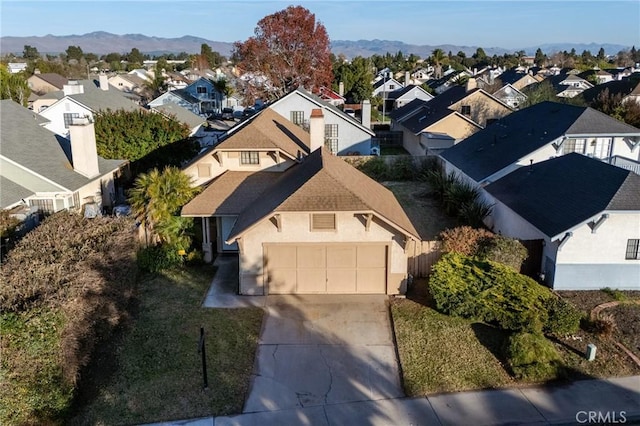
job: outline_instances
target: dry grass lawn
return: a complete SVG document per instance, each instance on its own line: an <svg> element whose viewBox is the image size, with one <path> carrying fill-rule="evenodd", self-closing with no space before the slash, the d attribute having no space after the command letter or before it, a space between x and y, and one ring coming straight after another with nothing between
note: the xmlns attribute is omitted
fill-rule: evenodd
<svg viewBox="0 0 640 426"><path fill-rule="evenodd" d="M263 313L260 308L227 310L201 308L200 304L215 271L210 267L186 269L148 278L139 284L137 316L123 333L116 347L107 349L96 359L81 391L79 407L69 424L136 424L217 415L240 413L249 384ZM201 359L197 351L201 325L205 328L209 386L208 390L203 390Z"/></svg>

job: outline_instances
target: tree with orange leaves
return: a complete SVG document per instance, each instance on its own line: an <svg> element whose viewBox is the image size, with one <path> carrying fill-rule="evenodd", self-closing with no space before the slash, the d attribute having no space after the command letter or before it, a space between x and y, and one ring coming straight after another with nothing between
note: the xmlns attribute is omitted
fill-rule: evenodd
<svg viewBox="0 0 640 426"><path fill-rule="evenodd" d="M302 6L290 6L285 9L265 17L258 22L254 32L254 36L243 42L235 42L234 47L233 58L238 69L242 73L240 89L246 100L261 98L265 100L273 100L299 87L314 91L322 86L330 87L332 80L332 66L330 58L330 41L325 27L315 19L315 15Z"/></svg>

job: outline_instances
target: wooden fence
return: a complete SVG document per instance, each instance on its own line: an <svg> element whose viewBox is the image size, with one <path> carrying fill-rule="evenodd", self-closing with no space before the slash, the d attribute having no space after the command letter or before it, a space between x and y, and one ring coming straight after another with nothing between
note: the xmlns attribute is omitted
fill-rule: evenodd
<svg viewBox="0 0 640 426"><path fill-rule="evenodd" d="M417 242L412 240L408 244L407 248L408 260L408 273L412 275L415 278L424 278L429 276L431 271L431 267L440 259L442 255L438 241L425 241Z"/></svg>

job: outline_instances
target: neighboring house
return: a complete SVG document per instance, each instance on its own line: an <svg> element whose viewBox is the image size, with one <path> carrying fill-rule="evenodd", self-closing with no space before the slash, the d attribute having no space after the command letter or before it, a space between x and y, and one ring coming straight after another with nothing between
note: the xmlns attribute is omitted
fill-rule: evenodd
<svg viewBox="0 0 640 426"><path fill-rule="evenodd" d="M447 147L442 142L458 142L468 137L493 121L513 112L508 106L481 89L473 88L473 80L469 80L467 87L455 86L429 101L415 100L390 114L392 121L391 130L403 131L403 145L406 150L413 155L418 156L426 155L432 149L440 150ZM434 145L428 145L429 139L425 139L420 135L424 132L447 135L449 138L433 138Z"/></svg>
<svg viewBox="0 0 640 426"><path fill-rule="evenodd" d="M578 154L573 153L521 168L485 187L493 205L492 212L487 222L494 232L510 237L526 240L542 240L543 253L540 266L541 277L553 290L597 290L605 287L624 290L640 290L640 176L633 173Z"/></svg>
<svg viewBox="0 0 640 426"><path fill-rule="evenodd" d="M597 85L609 82L614 80L614 75L604 70L598 69L590 70L579 74L580 77L589 81L594 81Z"/></svg>
<svg viewBox="0 0 640 426"><path fill-rule="evenodd" d="M501 73L497 78L503 86L509 84L517 90L522 91L522 89L532 84L538 83L540 81L534 77L534 75L527 72L520 72L515 69L510 69Z"/></svg>
<svg viewBox="0 0 640 426"><path fill-rule="evenodd" d="M189 129L190 133L189 136L194 138L197 140L201 147L211 146L218 141L220 137L224 132L207 127L207 119L195 114L187 109L173 103L167 103L151 109L152 110L186 125Z"/></svg>
<svg viewBox="0 0 640 426"><path fill-rule="evenodd" d="M42 95L48 93L63 90L64 85L68 84L68 79L56 73L37 73L28 78L27 81L29 87L31 91Z"/></svg>
<svg viewBox="0 0 640 426"><path fill-rule="evenodd" d="M550 77L549 78L555 90L558 97L569 98L573 98L586 90L594 87L594 85L577 75L569 73L561 73L561 74Z"/></svg>
<svg viewBox="0 0 640 426"><path fill-rule="evenodd" d="M171 72L167 73L165 81L166 81L168 90L170 91L179 89L183 89L187 87L191 82L189 79L182 74L178 72Z"/></svg>
<svg viewBox="0 0 640 426"><path fill-rule="evenodd" d="M594 87L586 90L580 94L581 98L590 106L598 97L603 95L606 89L610 97L620 96L623 102L632 101L640 102L640 80L634 80L627 78L620 80L616 80L597 85Z"/></svg>
<svg viewBox="0 0 640 426"><path fill-rule="evenodd" d="M302 89L297 89L270 104L267 108L276 112L288 120L306 129L309 125L309 121L312 110L321 109L324 115L326 144L327 148L333 153L339 155L345 155L356 152L362 155L370 155L372 146L371 141L375 134L369 127L370 123L370 103L363 104L362 116L364 120L363 124L334 106L325 102L318 97ZM369 122L366 121L369 116Z"/></svg>
<svg viewBox="0 0 640 426"><path fill-rule="evenodd" d="M420 100L429 101L435 97L419 86L413 85L409 85L394 91L387 94L386 98L387 106L387 111L399 108L407 104L415 99L422 99Z"/></svg>
<svg viewBox="0 0 640 426"><path fill-rule="evenodd" d="M38 208L42 213L51 213L66 209L79 210L85 204L95 204L98 208L113 206L117 198L117 193L114 181L122 166L126 164L126 160L105 160L97 155L93 123L88 120L78 119L71 124L71 136L68 140L42 127L48 122L44 118L10 100L1 100L0 105L2 109L0 135L0 208L5 209L25 205Z"/></svg>
<svg viewBox="0 0 640 426"><path fill-rule="evenodd" d="M175 104L188 110L197 115L200 115L200 100L193 96L184 89L176 89L162 94L148 103L146 107L152 108L156 108L162 105L171 104Z"/></svg>
<svg viewBox="0 0 640 426"><path fill-rule="evenodd" d="M426 85L438 95L443 93L451 88L451 87L458 86L460 81L466 78L471 77L471 74L465 71L458 71L450 69L445 72L444 76L437 79L434 79L427 81Z"/></svg>
<svg viewBox="0 0 640 426"><path fill-rule="evenodd" d="M132 75L134 75L143 80L144 81L151 81L154 77L154 72L143 69L134 69L127 74Z"/></svg>
<svg viewBox="0 0 640 426"><path fill-rule="evenodd" d="M602 161L640 171L640 130L617 120L591 108L551 102L543 102L515 112L488 127L476 133L439 155L444 163L446 173L452 172L473 184L480 187L495 181L519 168L558 156L574 152L593 157Z"/></svg>
<svg viewBox="0 0 640 426"><path fill-rule="evenodd" d="M149 81L141 78L136 74L117 74L109 78L108 79L109 84L119 90L125 92L140 94L144 91L146 85Z"/></svg>
<svg viewBox="0 0 640 426"><path fill-rule="evenodd" d="M213 81L207 78L201 77L185 87L184 91L199 101L199 109L198 114L208 115L216 112L220 112L222 108L222 100L224 95L218 92L214 85Z"/></svg>
<svg viewBox="0 0 640 426"><path fill-rule="evenodd" d="M391 92L404 87L404 85L393 78L388 77L384 77L375 81L373 84L372 96L382 96L380 97L386 96L388 92Z"/></svg>
<svg viewBox="0 0 640 426"><path fill-rule="evenodd" d="M110 90L106 75L99 75L99 81L93 80L71 81L64 88L62 92L54 92L49 95L58 96L62 94L61 98L43 110L38 113L51 122L44 127L60 135L66 137L69 133L69 126L74 118L87 117L91 119L97 112L110 110L114 111L119 110L134 111L142 109L129 99L125 98L122 92L114 89ZM36 102L34 102L34 111L36 111Z"/></svg>
<svg viewBox="0 0 640 426"><path fill-rule="evenodd" d="M26 71L28 64L26 63L13 63L11 62L7 64L8 71L12 74L15 74L21 72Z"/></svg>
<svg viewBox="0 0 640 426"><path fill-rule="evenodd" d="M318 96L324 101L332 105L338 107L336 106L344 105L346 100L344 97L339 94L328 88L322 87L319 91Z"/></svg>
<svg viewBox="0 0 640 426"><path fill-rule="evenodd" d="M511 84L507 83L499 89L491 94L501 101L513 109L517 109L522 103L526 101L527 97L524 93L517 89L513 86Z"/></svg>
<svg viewBox="0 0 640 426"><path fill-rule="evenodd" d="M204 247L210 261L213 239L220 252L237 252L239 257L239 293L247 295L288 294L401 294L407 290L407 255L404 248L407 240L419 238L416 230L391 192L324 148L324 119L322 110L316 108L311 115L310 134L269 109L265 109L217 147L224 147L227 156L219 157L227 169L209 184L205 190L182 208L182 216L202 218ZM284 151L298 150L295 161ZM286 161L286 167L278 167L276 158ZM214 232L210 231L212 219L216 223Z"/></svg>

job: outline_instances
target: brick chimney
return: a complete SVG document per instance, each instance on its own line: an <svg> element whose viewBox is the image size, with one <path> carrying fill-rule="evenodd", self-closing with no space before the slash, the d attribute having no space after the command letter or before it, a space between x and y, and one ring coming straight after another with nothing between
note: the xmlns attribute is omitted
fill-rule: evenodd
<svg viewBox="0 0 640 426"><path fill-rule="evenodd" d="M371 127L371 104L369 100L367 99L362 102L361 113L361 122L363 126L370 129Z"/></svg>
<svg viewBox="0 0 640 426"><path fill-rule="evenodd" d="M100 74L99 79L99 85L100 89L104 91L108 91L109 89L109 87L108 76L104 74Z"/></svg>
<svg viewBox="0 0 640 426"><path fill-rule="evenodd" d="M94 123L87 118L74 118L69 128L69 133L71 144L72 164L75 171L88 178L92 178L99 175L98 159L95 134Z"/></svg>
<svg viewBox="0 0 640 426"><path fill-rule="evenodd" d="M310 152L313 152L323 146L325 141L325 128L324 117L323 113L321 109L313 109L311 113L309 130L310 136Z"/></svg>

